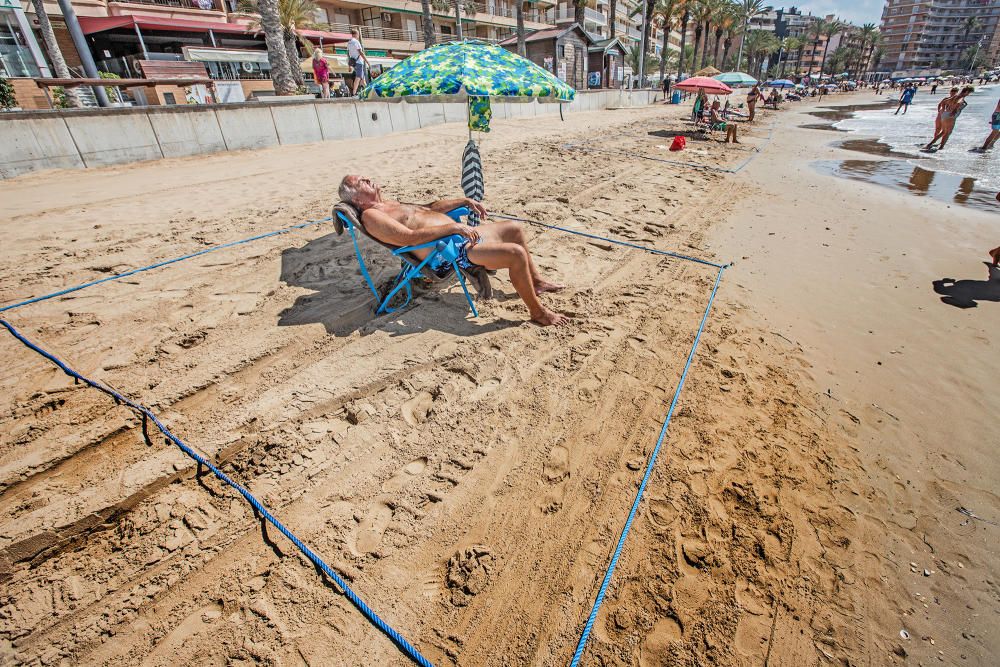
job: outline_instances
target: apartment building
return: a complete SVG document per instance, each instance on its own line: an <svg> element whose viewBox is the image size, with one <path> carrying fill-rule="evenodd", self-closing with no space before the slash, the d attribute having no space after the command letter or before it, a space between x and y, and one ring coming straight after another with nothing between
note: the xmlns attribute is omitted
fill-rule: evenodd
<svg viewBox="0 0 1000 667"><path fill-rule="evenodd" d="M985 52L990 63L995 63L1000 52L1000 0L887 0L883 10L881 28L885 53L880 65L883 70L908 75L923 72L962 71L968 68L966 54L977 49Z"/></svg>

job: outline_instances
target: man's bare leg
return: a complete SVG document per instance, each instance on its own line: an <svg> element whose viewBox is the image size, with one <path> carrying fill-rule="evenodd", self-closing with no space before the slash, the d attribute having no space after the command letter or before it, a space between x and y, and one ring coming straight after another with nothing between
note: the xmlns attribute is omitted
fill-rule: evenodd
<svg viewBox="0 0 1000 667"><path fill-rule="evenodd" d="M539 300L530 270L530 256L523 246L515 243L496 243L489 242L479 244L469 249L467 255L471 261L490 270L508 269L511 280L515 289L528 308L532 320L543 326L555 325L560 326L568 324L569 318L547 309Z"/></svg>
<svg viewBox="0 0 1000 667"><path fill-rule="evenodd" d="M526 238L522 225L514 221L504 221L506 222L488 223L479 227L481 233L486 233L484 240L505 243L513 243L523 247L527 256L528 268L532 281L534 290L536 294L559 291L565 288L563 285L551 282L542 278L531 256L526 244Z"/></svg>
<svg viewBox="0 0 1000 667"><path fill-rule="evenodd" d="M992 263L992 267L997 268L1000 264L1000 246L990 251L989 254L993 261Z"/></svg>

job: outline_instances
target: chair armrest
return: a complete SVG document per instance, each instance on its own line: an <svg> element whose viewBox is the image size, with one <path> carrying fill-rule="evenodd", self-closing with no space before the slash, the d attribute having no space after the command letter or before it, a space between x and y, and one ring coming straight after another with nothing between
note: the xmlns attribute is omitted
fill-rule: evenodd
<svg viewBox="0 0 1000 667"><path fill-rule="evenodd" d="M468 216L471 212L468 208L463 206L452 210L446 213L447 216L451 218L456 222L460 222L462 217Z"/></svg>

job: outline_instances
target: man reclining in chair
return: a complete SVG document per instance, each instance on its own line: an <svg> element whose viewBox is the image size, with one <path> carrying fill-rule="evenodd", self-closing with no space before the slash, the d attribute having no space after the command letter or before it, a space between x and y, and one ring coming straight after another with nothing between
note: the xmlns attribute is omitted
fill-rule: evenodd
<svg viewBox="0 0 1000 667"><path fill-rule="evenodd" d="M356 175L344 176L339 188L339 195L342 200L353 205L360 211L362 223L369 234L384 243L399 247L420 245L453 235L460 235L465 240L461 246L459 263L465 269L477 264L489 270L507 269L514 288L527 306L532 320L543 326L568 324L569 318L544 307L537 296L543 293L561 290L564 286L542 279L529 253L521 225L512 221L488 223L475 227L453 222L445 213L459 207L467 207L485 220L487 212L479 202L468 198L444 199L424 205L409 204L383 199L380 186L368 178ZM413 253L422 258L429 254L429 249Z"/></svg>

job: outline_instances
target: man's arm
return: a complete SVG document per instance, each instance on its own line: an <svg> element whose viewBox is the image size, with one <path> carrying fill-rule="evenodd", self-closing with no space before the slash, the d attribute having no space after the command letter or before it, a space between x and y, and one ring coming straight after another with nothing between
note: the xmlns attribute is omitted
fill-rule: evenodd
<svg viewBox="0 0 1000 667"><path fill-rule="evenodd" d="M479 235L473 228L456 223L450 223L430 226L415 230L407 227L385 213L377 210L369 209L362 214L365 229L373 236L387 244L400 247L422 245L451 235L458 234L470 241L471 245L478 243Z"/></svg>
<svg viewBox="0 0 1000 667"><path fill-rule="evenodd" d="M429 203L423 206L437 212L446 214L455 209L463 206L471 210L482 218L487 217L487 211L480 202L467 197L462 197L458 198L452 198L444 199Z"/></svg>

